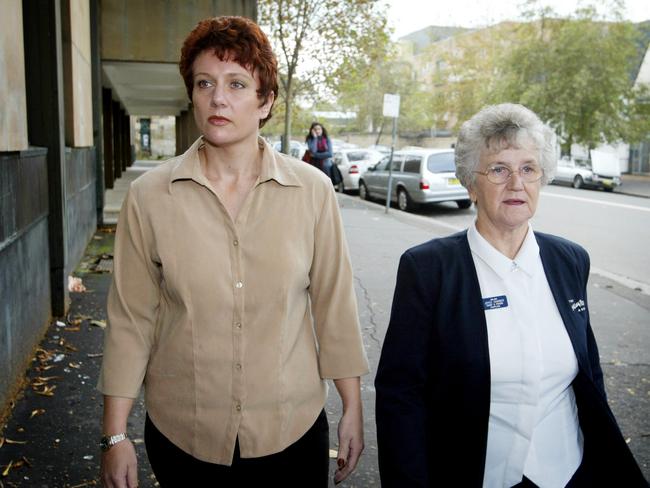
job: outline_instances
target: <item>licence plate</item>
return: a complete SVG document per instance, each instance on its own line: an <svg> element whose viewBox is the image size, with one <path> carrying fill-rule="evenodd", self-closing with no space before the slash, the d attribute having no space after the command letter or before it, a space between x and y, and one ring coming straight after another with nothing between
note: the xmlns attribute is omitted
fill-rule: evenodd
<svg viewBox="0 0 650 488"><path fill-rule="evenodd" d="M448 178L447 181L448 186L459 186L460 184L459 179L457 178Z"/></svg>

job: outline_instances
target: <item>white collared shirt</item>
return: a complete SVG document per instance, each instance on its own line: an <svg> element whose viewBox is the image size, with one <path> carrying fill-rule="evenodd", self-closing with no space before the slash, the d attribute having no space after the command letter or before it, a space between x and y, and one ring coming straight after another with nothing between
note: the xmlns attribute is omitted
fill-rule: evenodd
<svg viewBox="0 0 650 488"><path fill-rule="evenodd" d="M530 225L525 239L515 259L511 260L497 250L480 235L474 223L468 231L468 239L480 286L487 324L491 377L491 392L486 461L483 486L489 488L510 487L520 482L524 474L541 488L560 488L566 485L580 464L583 451L583 440L579 425L575 397L571 384L578 371L577 359L553 297L543 268L536 239Z"/></svg>

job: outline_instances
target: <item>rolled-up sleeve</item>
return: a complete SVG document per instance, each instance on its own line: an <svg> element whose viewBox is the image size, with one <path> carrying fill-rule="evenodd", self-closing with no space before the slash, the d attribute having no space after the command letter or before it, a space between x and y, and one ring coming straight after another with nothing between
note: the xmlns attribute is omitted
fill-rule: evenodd
<svg viewBox="0 0 650 488"><path fill-rule="evenodd" d="M321 214L316 224L315 233L314 256L310 274L310 296L319 350L319 366L321 378L336 379L361 376L369 372L369 368L361 336L356 299L354 291L352 268L336 197L332 186L327 181L327 188Z"/></svg>
<svg viewBox="0 0 650 488"><path fill-rule="evenodd" d="M160 300L160 268L152 258L151 246L152 236L143 221L137 199L137 189L132 185L126 197L121 210L116 233L114 253L115 257L113 279L108 297L107 308L108 319L105 331L103 361L97 388L106 395L131 398L137 397L145 375L149 358Z"/></svg>

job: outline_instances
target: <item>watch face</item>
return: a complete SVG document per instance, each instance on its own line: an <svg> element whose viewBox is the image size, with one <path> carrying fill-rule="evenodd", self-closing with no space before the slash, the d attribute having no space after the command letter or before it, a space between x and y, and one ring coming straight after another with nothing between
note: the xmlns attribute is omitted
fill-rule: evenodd
<svg viewBox="0 0 650 488"><path fill-rule="evenodd" d="M102 451L106 451L110 448L109 439L107 436L105 436L101 438L100 443L100 447Z"/></svg>

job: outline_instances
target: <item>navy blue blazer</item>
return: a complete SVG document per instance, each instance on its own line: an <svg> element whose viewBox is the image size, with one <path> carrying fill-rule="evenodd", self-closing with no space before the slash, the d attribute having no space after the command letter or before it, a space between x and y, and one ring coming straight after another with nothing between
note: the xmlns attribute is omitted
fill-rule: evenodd
<svg viewBox="0 0 650 488"><path fill-rule="evenodd" d="M433 240L406 251L400 261L389 327L384 342L376 378L376 417L381 481L384 488L427 487L482 487L485 463L490 401L490 370L487 329L479 283L467 238L467 231ZM583 248L562 238L535 232L545 273L577 358L580 371L573 383L581 427L585 441L585 459L590 459L601 486L647 487L642 474L623 438L607 402L599 356L589 318L586 289L589 272L589 256ZM582 299L584 306L572 305Z"/></svg>

